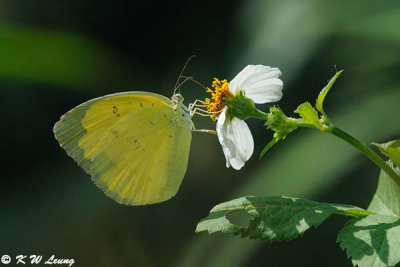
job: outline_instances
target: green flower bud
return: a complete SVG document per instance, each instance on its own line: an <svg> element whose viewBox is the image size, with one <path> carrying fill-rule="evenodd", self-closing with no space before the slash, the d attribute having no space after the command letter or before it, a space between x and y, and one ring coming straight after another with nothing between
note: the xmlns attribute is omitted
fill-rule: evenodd
<svg viewBox="0 0 400 267"><path fill-rule="evenodd" d="M296 129L297 129L298 125L296 119L290 118L285 115L281 109L277 106L271 106L270 111L267 115L267 122L264 124L268 127L267 128L275 132L274 137L278 139L278 140L283 139L290 133Z"/></svg>

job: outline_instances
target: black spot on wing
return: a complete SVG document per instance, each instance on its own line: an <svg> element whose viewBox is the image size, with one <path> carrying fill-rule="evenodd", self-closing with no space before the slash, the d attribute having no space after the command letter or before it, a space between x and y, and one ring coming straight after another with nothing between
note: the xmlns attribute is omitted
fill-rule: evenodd
<svg viewBox="0 0 400 267"><path fill-rule="evenodd" d="M114 129L111 128L110 130L111 134L112 134L116 137L118 137L118 131Z"/></svg>
<svg viewBox="0 0 400 267"><path fill-rule="evenodd" d="M118 118L120 115L120 114L118 110L117 106L113 106L113 114L115 114Z"/></svg>

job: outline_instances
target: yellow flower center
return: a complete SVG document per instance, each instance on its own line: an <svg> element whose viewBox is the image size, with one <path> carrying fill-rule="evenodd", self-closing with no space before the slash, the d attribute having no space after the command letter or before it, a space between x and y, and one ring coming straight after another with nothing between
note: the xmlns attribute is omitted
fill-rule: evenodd
<svg viewBox="0 0 400 267"><path fill-rule="evenodd" d="M207 111L211 114L210 116L212 120L216 121L216 118L219 116L223 109L226 105L225 101L229 98L234 98L233 94L229 91L229 84L226 79L225 79L221 81L217 78L214 78L214 82L213 80L212 85L213 90L207 87L207 92L211 93L211 99L206 97L205 102L206 107L207 105Z"/></svg>

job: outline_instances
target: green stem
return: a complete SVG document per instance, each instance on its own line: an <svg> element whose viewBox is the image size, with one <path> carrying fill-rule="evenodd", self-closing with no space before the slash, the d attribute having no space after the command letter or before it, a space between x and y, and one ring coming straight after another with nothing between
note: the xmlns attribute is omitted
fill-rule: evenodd
<svg viewBox="0 0 400 267"><path fill-rule="evenodd" d="M257 118L261 119L266 121L268 119L267 114L268 113L265 113L257 109L253 109L252 112L251 116Z"/></svg>
<svg viewBox="0 0 400 267"><path fill-rule="evenodd" d="M400 177L385 161L369 148L364 144L349 134L338 128L334 126L330 126L330 127L326 129L326 131L338 137L347 142L359 150L384 171L400 186Z"/></svg>
<svg viewBox="0 0 400 267"><path fill-rule="evenodd" d="M305 122L303 119L292 119L295 120L296 125L299 127L311 128L316 129L315 125L310 123Z"/></svg>
<svg viewBox="0 0 400 267"><path fill-rule="evenodd" d="M297 125L295 126L302 127L311 128L315 128L315 125L305 122L303 119L287 118L292 121ZM261 111L257 109L253 109L252 112L251 117L253 117L261 119L267 121L268 119L268 114Z"/></svg>

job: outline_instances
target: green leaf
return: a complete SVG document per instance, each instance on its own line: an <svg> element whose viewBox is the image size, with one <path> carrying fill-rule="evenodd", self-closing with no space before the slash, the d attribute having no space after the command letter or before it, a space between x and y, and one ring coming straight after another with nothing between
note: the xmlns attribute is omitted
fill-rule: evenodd
<svg viewBox="0 0 400 267"><path fill-rule="evenodd" d="M323 109L323 103L327 94L337 78L343 71L343 70L337 72L336 73L331 79L325 87L320 92L316 101L316 106L315 104L316 109L324 115L326 116L326 115Z"/></svg>
<svg viewBox="0 0 400 267"><path fill-rule="evenodd" d="M351 220L340 232L338 236L338 241L343 249L346 249L348 256L351 257L354 265L365 266L392 266L400 261L400 187L383 171L381 171L377 190L369 206L368 210L377 214L368 216L364 218Z"/></svg>
<svg viewBox="0 0 400 267"><path fill-rule="evenodd" d="M342 248L342 249L346 250L347 255L352 258L352 261L355 266L368 267L393 266L397 264L400 260L400 218L395 216L390 216L378 214L374 214L363 218L352 219L339 233L337 240Z"/></svg>
<svg viewBox="0 0 400 267"><path fill-rule="evenodd" d="M396 182L392 179L383 171L381 171L378 184L377 190L368 208L369 211L385 215L394 216L400 217L400 189ZM399 172L398 168L396 172Z"/></svg>
<svg viewBox="0 0 400 267"><path fill-rule="evenodd" d="M205 218L197 225L196 232L208 231L210 234L218 232L225 233L230 233L252 239L256 239L272 241L285 241L293 239L300 235L313 226L317 227L321 223L333 213L354 216L365 216L371 213L354 206L322 203L309 200L278 196L276 197L244 197L219 204L212 209L208 217ZM251 220L246 227L232 223L227 217L230 213L244 211L251 216Z"/></svg>
<svg viewBox="0 0 400 267"><path fill-rule="evenodd" d="M305 102L298 106L298 107L294 112L299 114L306 122L314 125L318 128L322 127L319 121L318 112L313 108L309 102Z"/></svg>
<svg viewBox="0 0 400 267"><path fill-rule="evenodd" d="M372 144L378 147L382 153L388 157L399 167L400 167L400 138L399 140L389 141L391 142L381 144L373 143Z"/></svg>

